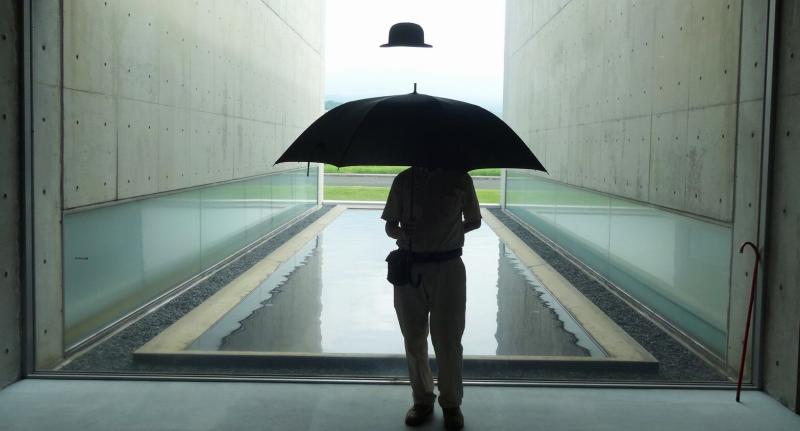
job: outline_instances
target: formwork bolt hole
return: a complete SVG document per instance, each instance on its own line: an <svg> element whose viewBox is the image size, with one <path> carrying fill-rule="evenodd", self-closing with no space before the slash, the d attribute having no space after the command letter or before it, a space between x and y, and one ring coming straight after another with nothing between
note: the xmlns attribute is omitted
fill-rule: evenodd
<svg viewBox="0 0 800 431"><path fill-rule="evenodd" d="M786 208L783 208L782 210L782 214L786 214Z"/></svg>
<svg viewBox="0 0 800 431"><path fill-rule="evenodd" d="M678 81L677 84L679 87L681 85L681 81Z"/></svg>
<svg viewBox="0 0 800 431"><path fill-rule="evenodd" d="M701 16L701 21L704 21L704 16Z"/></svg>
<svg viewBox="0 0 800 431"><path fill-rule="evenodd" d="M127 128L130 128L132 126L129 124L128 123Z"/></svg>
<svg viewBox="0 0 800 431"><path fill-rule="evenodd" d="M776 360L775 363L776 366L780 366L780 364L779 360Z"/></svg>
<svg viewBox="0 0 800 431"><path fill-rule="evenodd" d="M48 333L48 330L46 329L44 329L43 333L46 334Z"/></svg>
<svg viewBox="0 0 800 431"><path fill-rule="evenodd" d="M724 133L720 136L724 139L725 138L725 134Z"/></svg>
<svg viewBox="0 0 800 431"><path fill-rule="evenodd" d="M754 138L755 137L755 133L753 132L751 132L751 138Z"/></svg>
<svg viewBox="0 0 800 431"><path fill-rule="evenodd" d="M80 124L79 120L76 120L76 125L79 125Z"/></svg>
<svg viewBox="0 0 800 431"><path fill-rule="evenodd" d="M130 67L129 69L128 67L127 72L130 73L131 71Z"/></svg>
<svg viewBox="0 0 800 431"><path fill-rule="evenodd" d="M107 122L105 122L103 123L104 127L107 127Z"/></svg>
<svg viewBox="0 0 800 431"><path fill-rule="evenodd" d="M130 183L132 181L128 179L127 182L128 183Z"/></svg>
<svg viewBox="0 0 800 431"><path fill-rule="evenodd" d="M5 354L9 354L10 352L9 348L5 348L4 350Z"/></svg>
<svg viewBox="0 0 800 431"><path fill-rule="evenodd" d="M8 196L7 193L3 193L3 199L7 199Z"/></svg>
<svg viewBox="0 0 800 431"><path fill-rule="evenodd" d="M148 22L148 26L151 26L151 24L152 23Z"/></svg>
<svg viewBox="0 0 800 431"><path fill-rule="evenodd" d="M43 259L43 264L46 264L47 263L47 259Z"/></svg>
<svg viewBox="0 0 800 431"><path fill-rule="evenodd" d="M698 136L697 134L696 139L699 140L700 138L699 134Z"/></svg>
<svg viewBox="0 0 800 431"><path fill-rule="evenodd" d="M107 6L108 5L107 2L104 2L104 6Z"/></svg>
<svg viewBox="0 0 800 431"><path fill-rule="evenodd" d="M103 186L107 186L107 182L104 181L103 184Z"/></svg>
<svg viewBox="0 0 800 431"><path fill-rule="evenodd" d="M0 39L1 37L3 41L7 40L7 38L6 34L2 34L1 36L0 34Z"/></svg>
<svg viewBox="0 0 800 431"><path fill-rule="evenodd" d="M107 67L107 62L104 62L104 67Z"/></svg>
<svg viewBox="0 0 800 431"><path fill-rule="evenodd" d="M79 59L79 54L76 54L75 57L77 59Z"/></svg>
<svg viewBox="0 0 800 431"><path fill-rule="evenodd" d="M149 182L151 179L151 178L149 175L147 179L148 179Z"/></svg>
<svg viewBox="0 0 800 431"><path fill-rule="evenodd" d="M699 80L702 80L702 76L699 76Z"/></svg>
<svg viewBox="0 0 800 431"><path fill-rule="evenodd" d="M129 18L131 15L130 11L127 15Z"/></svg>
<svg viewBox="0 0 800 431"><path fill-rule="evenodd" d="M44 45L42 45L41 48L44 52L46 50L46 46Z"/></svg>
<svg viewBox="0 0 800 431"><path fill-rule="evenodd" d="M680 26L679 30L682 31L683 30L683 26Z"/></svg>
<svg viewBox="0 0 800 431"><path fill-rule="evenodd" d="M76 191L79 190L79 186L76 185L75 188Z"/></svg>
<svg viewBox="0 0 800 431"><path fill-rule="evenodd" d="M4 271L4 278L7 278L9 274L8 271Z"/></svg>
<svg viewBox="0 0 800 431"><path fill-rule="evenodd" d="M787 131L786 134L787 137L790 137L791 135L791 131Z"/></svg>
<svg viewBox="0 0 800 431"><path fill-rule="evenodd" d="M5 113L2 114L2 119L5 120L7 119L7 114Z"/></svg>
<svg viewBox="0 0 800 431"><path fill-rule="evenodd" d="M46 189L42 189L42 194L45 195L46 195Z"/></svg>
<svg viewBox="0 0 800 431"><path fill-rule="evenodd" d="M789 59L794 59L794 52L791 52L789 57L791 58Z"/></svg>
<svg viewBox="0 0 800 431"><path fill-rule="evenodd" d="M719 200L719 203L722 203L723 199L721 197Z"/></svg>
<svg viewBox="0 0 800 431"><path fill-rule="evenodd" d="M783 285L781 284L780 283L778 288L779 290L783 290Z"/></svg>
<svg viewBox="0 0 800 431"><path fill-rule="evenodd" d="M745 277L749 277L749 273L747 270L745 273Z"/></svg>
<svg viewBox="0 0 800 431"><path fill-rule="evenodd" d="M751 208L752 207L752 203L748 203L748 208Z"/></svg>
<svg viewBox="0 0 800 431"><path fill-rule="evenodd" d="M754 65L754 67L758 67L758 62L755 62Z"/></svg>

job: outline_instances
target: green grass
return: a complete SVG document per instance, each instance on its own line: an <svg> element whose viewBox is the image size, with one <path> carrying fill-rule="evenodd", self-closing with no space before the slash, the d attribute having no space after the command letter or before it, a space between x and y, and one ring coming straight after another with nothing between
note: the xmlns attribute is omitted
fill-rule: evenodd
<svg viewBox="0 0 800 431"><path fill-rule="evenodd" d="M347 173L370 174L397 174L406 169L408 167L398 166L355 166L339 168L326 163L324 173ZM500 176L500 169L477 169L469 172L474 176Z"/></svg>
<svg viewBox="0 0 800 431"><path fill-rule="evenodd" d="M385 187L342 186L330 186L326 185L324 189L324 200L331 200L356 201L374 201L385 202L388 196L389 188ZM483 204L495 204L499 203L500 194L499 190L487 189L477 189L478 201Z"/></svg>

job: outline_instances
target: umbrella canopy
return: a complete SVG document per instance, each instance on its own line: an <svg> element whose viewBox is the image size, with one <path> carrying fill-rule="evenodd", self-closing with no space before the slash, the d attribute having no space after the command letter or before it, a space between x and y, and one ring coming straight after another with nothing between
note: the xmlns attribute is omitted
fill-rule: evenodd
<svg viewBox="0 0 800 431"><path fill-rule="evenodd" d="M372 165L409 166L466 170L481 168L519 168L545 171L544 167L516 133L497 116L479 106L455 100L415 93L365 99L345 103L329 111L318 119L301 134L276 162L321 162L337 166Z"/></svg>

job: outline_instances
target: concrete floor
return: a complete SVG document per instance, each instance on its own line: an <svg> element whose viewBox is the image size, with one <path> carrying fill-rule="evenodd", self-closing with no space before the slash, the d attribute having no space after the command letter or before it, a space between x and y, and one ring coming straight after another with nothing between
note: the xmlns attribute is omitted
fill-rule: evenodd
<svg viewBox="0 0 800 431"><path fill-rule="evenodd" d="M340 430L378 430L405 429L402 419L409 402L409 387L402 385L180 382L43 380L27 379L0 391L0 430L83 430ZM671 430L765 430L776 431L800 429L800 418L763 393L745 392L742 404L736 404L731 391L656 389L513 388L469 386L465 388L464 411L468 430ZM437 409L435 419L420 429L442 429L441 412Z"/></svg>

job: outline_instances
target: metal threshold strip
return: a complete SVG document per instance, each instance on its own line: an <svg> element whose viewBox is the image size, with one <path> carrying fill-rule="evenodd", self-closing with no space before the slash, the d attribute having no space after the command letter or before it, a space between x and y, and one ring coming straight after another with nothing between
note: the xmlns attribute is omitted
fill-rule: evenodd
<svg viewBox="0 0 800 431"><path fill-rule="evenodd" d="M242 375L238 376L207 374L166 374L144 373L97 373L35 372L25 377L33 379L76 380L146 381L159 382L231 382L254 383L295 383L318 384L365 384L388 385L409 385L408 378L340 376L307 376L259 375ZM464 379L464 386L525 387L596 388L619 389L686 389L709 390L731 390L732 396L736 385L732 382L700 382L696 383L688 382L675 383L671 382L615 381L578 381L556 380L488 379ZM743 390L760 390L751 384L745 384Z"/></svg>

